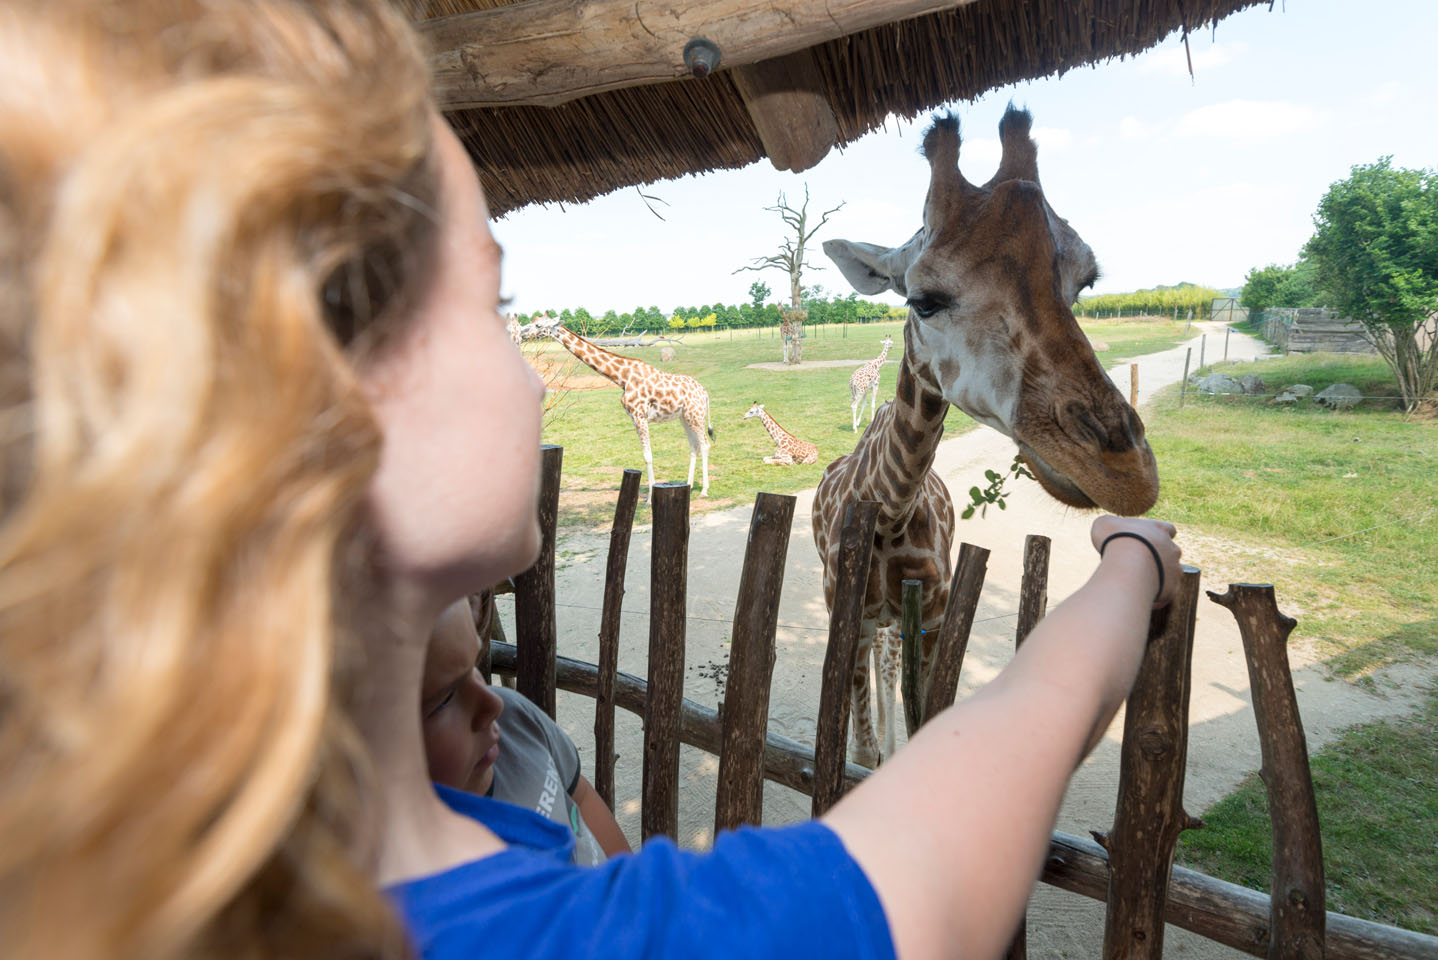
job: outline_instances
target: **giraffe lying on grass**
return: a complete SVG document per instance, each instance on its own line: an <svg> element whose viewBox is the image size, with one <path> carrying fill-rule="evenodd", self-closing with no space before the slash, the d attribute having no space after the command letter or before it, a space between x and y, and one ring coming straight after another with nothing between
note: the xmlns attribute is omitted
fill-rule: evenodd
<svg viewBox="0 0 1438 960"><path fill-rule="evenodd" d="M816 462L818 457L817 447L814 443L798 439L784 429L765 410L763 404L756 400L751 407L744 415L743 419L758 417L775 443L777 448L775 454L764 458L764 464L780 465L811 464Z"/></svg>

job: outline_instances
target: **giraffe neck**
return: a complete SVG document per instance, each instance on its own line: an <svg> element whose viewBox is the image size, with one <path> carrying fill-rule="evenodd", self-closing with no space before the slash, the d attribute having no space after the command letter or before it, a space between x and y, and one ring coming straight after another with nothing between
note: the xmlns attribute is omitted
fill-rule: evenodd
<svg viewBox="0 0 1438 960"><path fill-rule="evenodd" d="M889 536L907 526L942 437L948 403L936 387L928 383L912 368L906 351L899 369L894 400L881 409L862 437L854 453L859 465L854 498L874 500L881 504L877 531Z"/></svg>
<svg viewBox="0 0 1438 960"><path fill-rule="evenodd" d="M621 387L652 370L650 366L636 359L619 356L604 349L562 326L557 326L553 336L577 358L596 371Z"/></svg>
<svg viewBox="0 0 1438 960"><path fill-rule="evenodd" d="M777 444L781 444L784 440L789 438L790 436L774 419L767 411L761 410L761 420L770 436Z"/></svg>
<svg viewBox="0 0 1438 960"><path fill-rule="evenodd" d="M875 369L877 369L884 362L890 349L891 344L884 344L880 354L873 362Z"/></svg>

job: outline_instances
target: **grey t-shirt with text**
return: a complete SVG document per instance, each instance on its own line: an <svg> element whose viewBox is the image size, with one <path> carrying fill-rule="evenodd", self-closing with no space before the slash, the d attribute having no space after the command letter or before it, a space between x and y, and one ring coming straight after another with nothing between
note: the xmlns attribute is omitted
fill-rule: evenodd
<svg viewBox="0 0 1438 960"><path fill-rule="evenodd" d="M584 822L572 797L580 777L580 763L577 749L572 740L537 706L516 691L497 686L493 690L505 704L499 719L500 746L489 796L536 812L556 822L569 826L576 838L574 861L582 866L605 862L606 856Z"/></svg>

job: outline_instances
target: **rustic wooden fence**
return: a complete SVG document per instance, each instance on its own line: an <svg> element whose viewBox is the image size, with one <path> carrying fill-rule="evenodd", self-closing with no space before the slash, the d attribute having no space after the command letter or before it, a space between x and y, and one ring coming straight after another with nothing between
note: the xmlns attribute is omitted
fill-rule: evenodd
<svg viewBox="0 0 1438 960"><path fill-rule="evenodd" d="M846 509L813 749L766 730L779 601L795 498L769 493L757 494L736 605L725 701L717 712L683 697L689 485L656 484L653 491L653 535L648 678L617 671L620 606L640 475L625 470L612 527L600 624L598 665L557 655L554 586L554 544L562 449L544 447L541 497L542 550L536 565L515 580L516 644L492 640L487 668L516 680L518 690L554 716L556 688L595 699L596 792L614 806L614 711L617 706L643 717L642 837L677 834L680 742L719 756L715 830L762 822L762 780L769 779L810 796L817 817L870 772L846 761L849 675L853 668L878 503L858 502ZM1208 598L1233 611L1243 640L1271 810L1274 854L1271 893L1265 894L1171 864L1178 833L1202 825L1182 808L1192 645L1199 597L1199 570L1185 565L1181 590L1171 606L1154 614L1142 669L1126 710L1115 821L1092 841L1055 831L1041 881L1107 903L1103 958L1161 958L1165 922L1257 957L1345 960L1432 960L1438 956L1438 938L1326 911L1319 829L1306 749L1285 650L1294 621L1280 614L1270 585L1236 584ZM917 670L904 670L905 719L912 729L953 701L989 552L965 542L961 549L928 688L919 690ZM1016 645L1042 617L1047 601L1048 539L1031 535L1026 541ZM906 665L917 662L913 625L905 626ZM1006 956L1022 959L1026 948L1021 928ZM905 605L917 611L917 583L910 583Z"/></svg>

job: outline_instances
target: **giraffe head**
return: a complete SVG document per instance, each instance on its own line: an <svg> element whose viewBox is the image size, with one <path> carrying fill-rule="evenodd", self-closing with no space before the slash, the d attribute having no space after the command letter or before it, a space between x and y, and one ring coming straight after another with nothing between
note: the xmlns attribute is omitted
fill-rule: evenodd
<svg viewBox="0 0 1438 960"><path fill-rule="evenodd" d="M1080 291L1096 282L1098 271L1093 251L1047 203L1039 183L1030 114L1010 107L999 124L1003 153L997 173L981 187L968 182L958 170L959 126L953 115L937 119L925 136L924 153L932 171L921 230L896 249L841 240L825 241L823 249L860 293L873 294L890 289L906 297L910 310L905 327L905 358L915 378L972 417L1009 435L1046 491L1064 504L1136 515L1150 509L1158 494L1157 468L1140 419L1102 369L1070 310Z"/></svg>
<svg viewBox="0 0 1438 960"><path fill-rule="evenodd" d="M893 342L892 336L886 335L880 342L882 348L886 351L892 346Z"/></svg>
<svg viewBox="0 0 1438 960"><path fill-rule="evenodd" d="M519 329L522 340L528 340L543 337L553 337L560 325L559 319L547 313L534 316L532 321Z"/></svg>
<svg viewBox="0 0 1438 960"><path fill-rule="evenodd" d="M751 406L741 419L748 419L762 416L764 412L764 405L756 399Z"/></svg>

